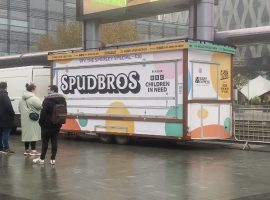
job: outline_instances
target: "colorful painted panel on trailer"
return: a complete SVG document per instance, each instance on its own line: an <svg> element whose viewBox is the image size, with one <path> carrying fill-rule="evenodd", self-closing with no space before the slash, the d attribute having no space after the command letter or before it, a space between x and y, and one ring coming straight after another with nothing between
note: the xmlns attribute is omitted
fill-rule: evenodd
<svg viewBox="0 0 270 200"><path fill-rule="evenodd" d="M231 137L232 122L231 121L231 104L206 104L192 103L194 104L189 104L188 108L189 112L188 122L189 130L189 135L193 139L223 139Z"/></svg>
<svg viewBox="0 0 270 200"><path fill-rule="evenodd" d="M151 53L139 54L119 55L85 58L63 61L54 63L54 83L58 85L61 92L67 96L68 100L68 112L76 114L77 113L111 116L121 116L147 118L170 118L183 119L183 81L182 50L177 51L172 51ZM161 136L168 136L183 137L183 127L181 123L147 122L132 120L76 120L72 122L73 125L66 124L64 128L68 129L73 127L92 131L99 127L99 131L115 132L119 133L126 132L130 134L143 134Z"/></svg>
<svg viewBox="0 0 270 200"><path fill-rule="evenodd" d="M210 99L227 100L231 100L231 55L223 53L211 52L195 50L190 50L189 53L188 77L189 93L189 100L196 99Z"/></svg>

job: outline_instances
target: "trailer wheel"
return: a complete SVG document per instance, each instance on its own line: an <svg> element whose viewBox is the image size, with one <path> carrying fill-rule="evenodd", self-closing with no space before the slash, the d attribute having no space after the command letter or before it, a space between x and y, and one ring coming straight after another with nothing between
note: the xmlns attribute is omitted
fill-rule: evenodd
<svg viewBox="0 0 270 200"><path fill-rule="evenodd" d="M115 139L117 143L117 144L124 145L129 143L130 139L130 137L125 135L117 135L115 138Z"/></svg>
<svg viewBox="0 0 270 200"><path fill-rule="evenodd" d="M100 134L99 137L100 141L105 144L107 144L112 143L113 139L113 136L112 135Z"/></svg>

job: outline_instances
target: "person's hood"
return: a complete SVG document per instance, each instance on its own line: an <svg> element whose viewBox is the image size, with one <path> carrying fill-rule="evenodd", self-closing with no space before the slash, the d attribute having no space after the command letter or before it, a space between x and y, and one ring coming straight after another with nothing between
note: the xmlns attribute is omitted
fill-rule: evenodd
<svg viewBox="0 0 270 200"><path fill-rule="evenodd" d="M22 99L26 100L36 95L32 92L26 91L24 91L22 97Z"/></svg>
<svg viewBox="0 0 270 200"><path fill-rule="evenodd" d="M0 88L0 94L7 94L9 93L5 90Z"/></svg>
<svg viewBox="0 0 270 200"><path fill-rule="evenodd" d="M46 98L54 100L52 99L55 99L62 98L67 99L65 95L57 93L51 93L53 94L49 94Z"/></svg>
<svg viewBox="0 0 270 200"><path fill-rule="evenodd" d="M53 94L49 94L46 98L52 99L57 98L65 98L65 96L61 94L57 93L51 93Z"/></svg>
<svg viewBox="0 0 270 200"><path fill-rule="evenodd" d="M50 101L51 101L57 104L60 104L65 102L65 96L61 94L55 93L51 93L53 94L49 94L46 98L47 99Z"/></svg>

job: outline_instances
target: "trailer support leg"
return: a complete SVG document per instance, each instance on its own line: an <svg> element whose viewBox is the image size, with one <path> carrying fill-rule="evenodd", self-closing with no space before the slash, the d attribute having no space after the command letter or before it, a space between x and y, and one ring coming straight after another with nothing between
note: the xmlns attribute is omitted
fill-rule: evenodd
<svg viewBox="0 0 270 200"><path fill-rule="evenodd" d="M251 148L248 142L247 140L243 147L243 150L247 149L246 148L247 146L249 151Z"/></svg>

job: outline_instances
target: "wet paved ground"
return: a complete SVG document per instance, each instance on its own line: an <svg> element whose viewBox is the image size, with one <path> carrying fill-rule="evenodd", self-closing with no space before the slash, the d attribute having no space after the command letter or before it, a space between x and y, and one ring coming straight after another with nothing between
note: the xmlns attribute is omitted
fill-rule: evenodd
<svg viewBox="0 0 270 200"><path fill-rule="evenodd" d="M0 155L0 200L27 200L31 199L38 200L111 200L223 200L263 200L270 199L270 152L244 151L216 146L209 147L205 145L195 146L173 146L167 143L150 143L140 142L135 145L124 146L114 145L106 145L89 141L60 139L56 165L53 169L47 160L45 166L33 165L30 158L23 155L23 146L18 136L11 136L11 145L17 154L12 155Z"/></svg>

